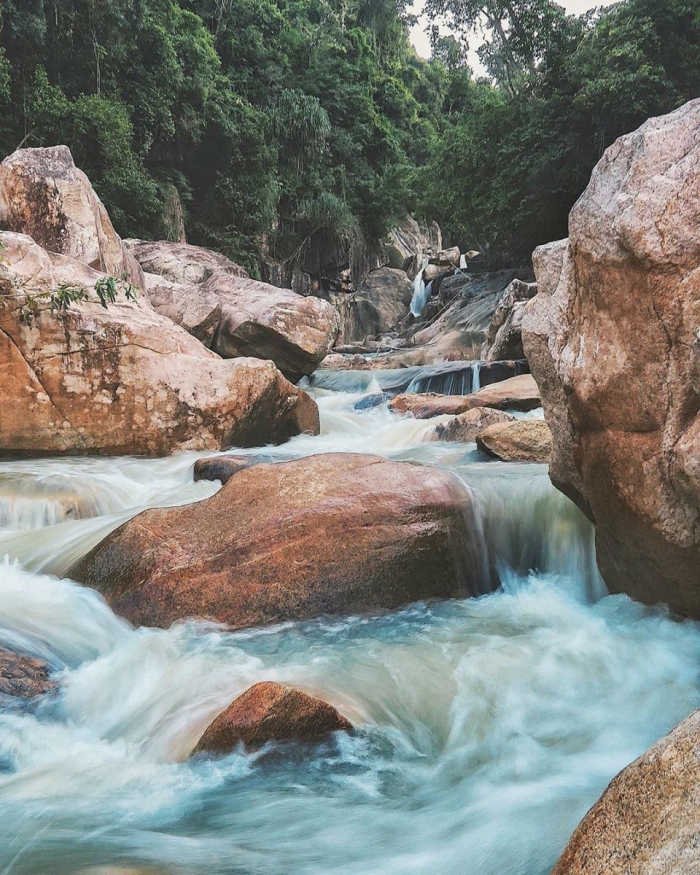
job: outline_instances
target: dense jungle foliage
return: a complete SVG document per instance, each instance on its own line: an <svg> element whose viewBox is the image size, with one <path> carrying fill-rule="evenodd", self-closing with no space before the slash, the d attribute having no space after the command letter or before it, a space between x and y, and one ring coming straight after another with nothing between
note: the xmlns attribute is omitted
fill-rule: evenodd
<svg viewBox="0 0 700 875"><path fill-rule="evenodd" d="M5 155L18 147L66 143L90 177L124 236L159 237L171 234L164 208L174 185L184 202L189 240L218 248L255 270L263 240L278 260L294 259L311 240L343 241L360 234L375 239L407 211L439 221L451 242L482 247L509 259L525 258L534 245L566 234L566 216L603 150L620 134L700 93L700 0L628 0L582 17L569 16L550 0L428 0L427 13L450 24L451 37L433 33L433 60L418 59L407 37L412 14L408 0L0 0L0 147ZM480 57L489 76L476 79L465 62L467 39L481 43Z"/></svg>

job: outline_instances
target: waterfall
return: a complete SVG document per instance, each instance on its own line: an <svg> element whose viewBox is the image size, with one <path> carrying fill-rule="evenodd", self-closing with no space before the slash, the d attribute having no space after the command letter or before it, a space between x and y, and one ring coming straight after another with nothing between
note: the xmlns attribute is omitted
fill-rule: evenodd
<svg viewBox="0 0 700 875"><path fill-rule="evenodd" d="M413 282L413 294L410 306L410 311L416 318L420 316L425 306L430 298L432 283L425 284L423 277L423 273L429 262L428 258L425 258L422 265Z"/></svg>

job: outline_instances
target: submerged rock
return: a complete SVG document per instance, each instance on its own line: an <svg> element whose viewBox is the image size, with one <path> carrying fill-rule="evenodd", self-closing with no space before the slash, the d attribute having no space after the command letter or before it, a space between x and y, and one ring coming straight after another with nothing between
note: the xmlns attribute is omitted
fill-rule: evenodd
<svg viewBox="0 0 700 875"><path fill-rule="evenodd" d="M552 436L548 425L542 420L517 420L513 422L497 423L480 432L476 439L477 446L489 455L503 461L548 462L551 454L552 444Z"/></svg>
<svg viewBox="0 0 700 875"><path fill-rule="evenodd" d="M200 459L194 463L193 476L195 481L220 481L224 485L235 474L260 462L259 457L242 455L227 455L216 457Z"/></svg>
<svg viewBox="0 0 700 875"><path fill-rule="evenodd" d="M551 875L688 875L700 871L700 846L698 842L698 823L700 819L700 711L693 714L618 775L579 825Z"/></svg>
<svg viewBox="0 0 700 875"><path fill-rule="evenodd" d="M535 266L540 292L526 312L523 329L525 347L532 370L542 390L545 411L555 439L550 471L552 481L595 521L598 564L609 589L648 603L665 602L681 614L700 618L700 464L700 356L697 343L700 309L700 102L696 100L667 115L649 121L611 146L595 168L590 184L570 214L570 239L536 250Z"/></svg>
<svg viewBox="0 0 700 875"><path fill-rule="evenodd" d="M115 231L108 214L86 175L76 167L69 149L63 145L49 148L23 149L16 151L0 164L0 229L29 235L38 245L51 252L68 256L100 272L120 278L125 274L130 281L143 290L144 278L138 263Z"/></svg>
<svg viewBox="0 0 700 875"><path fill-rule="evenodd" d="M246 446L279 443L303 431L318 433L318 410L312 399L285 380L272 363L249 358L225 363L194 338L157 313L143 296L133 303L120 298L106 309L100 305L92 286L103 275L73 259L46 252L27 236L2 232L3 257L0 263L0 293L6 296L0 309L0 408L0 452L39 453L90 453L160 455L183 449L224 449L232 445ZM63 284L85 289L89 299L52 314L47 298L35 297L55 290ZM35 313L22 315L28 293L34 296Z"/></svg>
<svg viewBox="0 0 700 875"><path fill-rule="evenodd" d="M132 240L126 242L147 272L162 277L161 283L148 276L147 289L151 302L157 311L211 345L212 350L224 358L251 357L272 360L288 379L295 381L311 373L328 353L337 337L340 316L330 304L315 297L305 297L288 290L250 279L245 270L222 255L196 246L161 241L154 243Z"/></svg>
<svg viewBox="0 0 700 875"><path fill-rule="evenodd" d="M414 464L395 462L368 455L334 453L282 463L257 465L240 472L212 498L189 506L147 510L115 531L72 570L77 579L103 593L115 611L138 625L166 626L185 617L208 617L236 628L332 613L371 612L423 599L471 595L481 587L481 542L472 530L471 496L464 486L447 472Z"/></svg>
<svg viewBox="0 0 700 875"><path fill-rule="evenodd" d="M56 682L50 679L50 667L42 660L23 655L17 654L0 647L0 699L4 696L15 697L24 699L39 696L54 691L57 687Z"/></svg>
<svg viewBox="0 0 700 875"><path fill-rule="evenodd" d="M433 439L443 441L466 442L473 442L481 432L492 425L512 422L516 421L514 416L503 411L484 407L469 409L455 417L452 421L435 426Z"/></svg>
<svg viewBox="0 0 700 875"><path fill-rule="evenodd" d="M350 731L354 727L335 708L323 701L291 687L271 682L261 682L253 686L234 701L226 710L221 713L205 731L193 752L228 753L241 744L250 749L257 749L271 742L315 742L322 741L335 731Z"/></svg>

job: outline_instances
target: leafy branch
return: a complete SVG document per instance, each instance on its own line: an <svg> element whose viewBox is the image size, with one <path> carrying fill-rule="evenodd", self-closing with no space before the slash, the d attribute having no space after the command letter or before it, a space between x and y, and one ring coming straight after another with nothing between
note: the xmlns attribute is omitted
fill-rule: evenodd
<svg viewBox="0 0 700 875"><path fill-rule="evenodd" d="M48 303L50 312L66 312L71 305L89 301L89 291L87 287L68 283L62 283L54 289L36 294L24 293L22 302L19 308L20 319L25 322L30 322L40 310L42 303ZM115 303L120 291L127 301L136 301L138 294L138 288L128 281L128 276L125 272L121 277L107 276L99 278L93 288L102 306L107 309L109 305Z"/></svg>

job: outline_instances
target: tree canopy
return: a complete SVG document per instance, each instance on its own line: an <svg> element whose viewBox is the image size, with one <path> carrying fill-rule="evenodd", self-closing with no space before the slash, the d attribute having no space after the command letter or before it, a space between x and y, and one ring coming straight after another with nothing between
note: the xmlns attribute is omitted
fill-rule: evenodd
<svg viewBox="0 0 700 875"><path fill-rule="evenodd" d="M333 247L360 235L373 240L408 211L440 222L450 240L471 249L477 244L506 259L526 258L534 245L566 233L566 216L606 145L651 115L665 112L700 93L700 0L628 0L583 17L569 16L551 0L428 0L428 12L451 21L452 35L433 34L433 60L420 60L409 43L410 4L403 0L0 0L0 147L6 155L18 147L66 143L105 201L118 229L124 236L163 237L170 233L164 206L174 185L184 203L189 239L220 249L257 272L263 246L282 262L296 258L311 244ZM476 79L466 64L466 47L477 27L482 35L479 53L487 75Z"/></svg>

